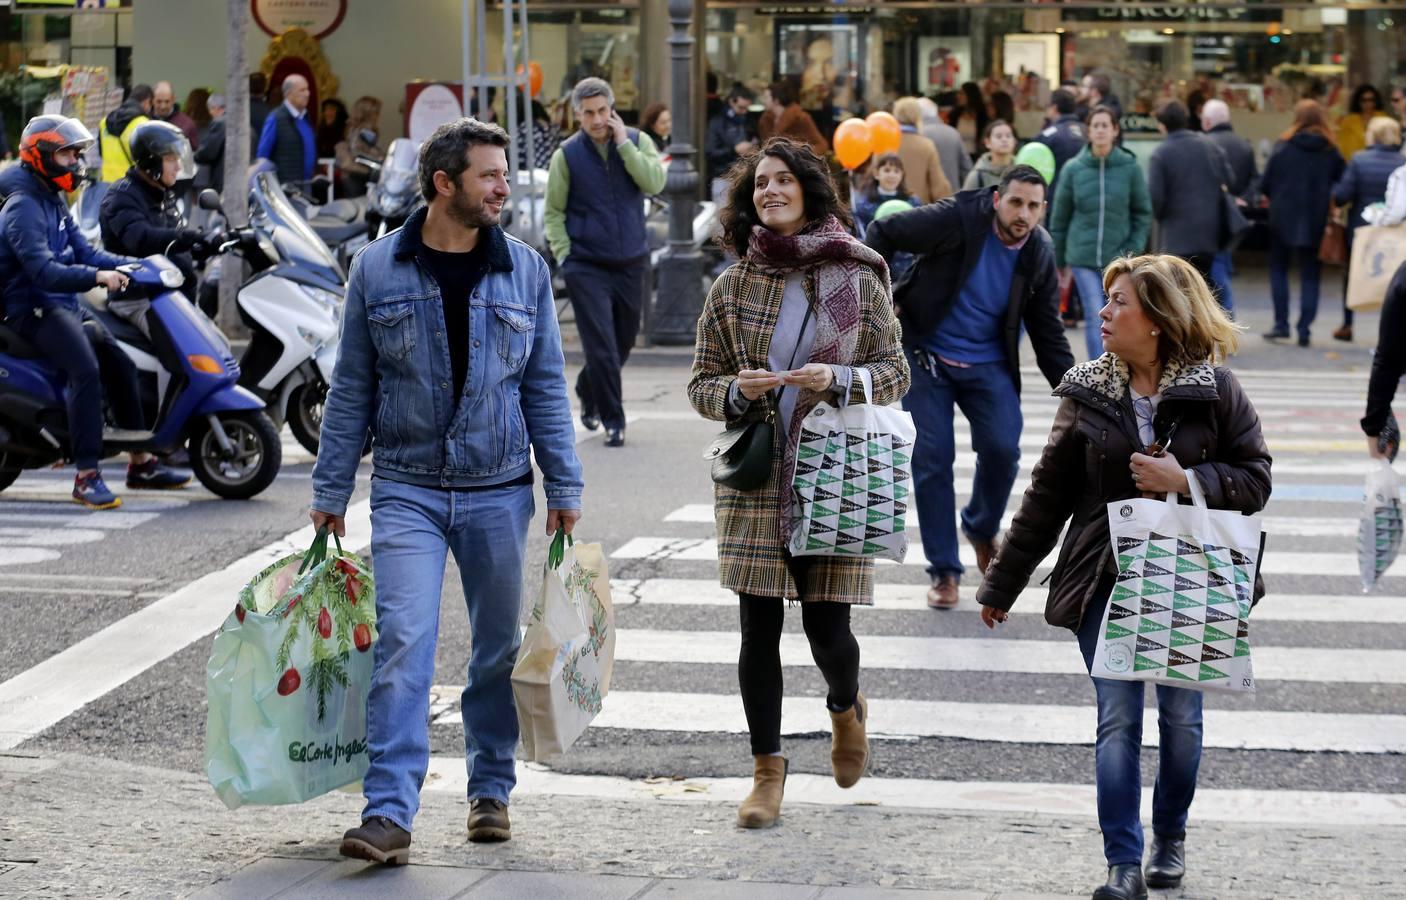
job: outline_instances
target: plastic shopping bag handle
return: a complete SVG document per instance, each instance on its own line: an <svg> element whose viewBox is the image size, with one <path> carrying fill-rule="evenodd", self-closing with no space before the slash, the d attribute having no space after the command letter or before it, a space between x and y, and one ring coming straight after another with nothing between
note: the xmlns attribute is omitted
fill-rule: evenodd
<svg viewBox="0 0 1406 900"><path fill-rule="evenodd" d="M335 542L338 556L345 555L339 537L325 526L319 528L308 551L304 556L302 564L296 574L301 575L311 567L323 562L327 557L327 543L329 534Z"/></svg>
<svg viewBox="0 0 1406 900"><path fill-rule="evenodd" d="M1203 491L1196 476L1192 474L1187 474L1188 494L1194 506L1202 508L1208 507ZM1178 506L1180 494L1173 492L1167 492L1166 501L1169 505Z"/></svg>
<svg viewBox="0 0 1406 900"><path fill-rule="evenodd" d="M565 546L574 546L574 539L565 532L564 527L558 526L548 552L548 567L554 570L560 567L564 559Z"/></svg>

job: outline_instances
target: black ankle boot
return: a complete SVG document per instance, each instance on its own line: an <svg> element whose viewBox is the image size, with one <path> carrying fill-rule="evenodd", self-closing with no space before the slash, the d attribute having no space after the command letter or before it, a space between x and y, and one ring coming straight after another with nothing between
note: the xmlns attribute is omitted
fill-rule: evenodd
<svg viewBox="0 0 1406 900"><path fill-rule="evenodd" d="M1148 896L1141 865L1135 863L1115 865L1109 868L1107 883L1093 892L1092 900L1147 900Z"/></svg>
<svg viewBox="0 0 1406 900"><path fill-rule="evenodd" d="M1184 848L1184 837L1173 838L1154 834L1150 852L1146 867L1146 881L1149 886L1160 888L1168 888L1180 886L1185 871Z"/></svg>

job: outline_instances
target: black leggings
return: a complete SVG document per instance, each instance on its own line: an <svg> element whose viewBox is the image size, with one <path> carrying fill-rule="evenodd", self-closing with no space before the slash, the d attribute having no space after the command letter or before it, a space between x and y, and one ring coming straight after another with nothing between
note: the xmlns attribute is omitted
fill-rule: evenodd
<svg viewBox="0 0 1406 900"><path fill-rule="evenodd" d="M781 598L744 594L740 595L741 642L739 669L741 692L754 756L780 752L783 684L779 645L784 617L785 601ZM827 707L836 712L851 708L857 695L860 658L859 646L850 628L851 604L825 601L810 601L801 603L803 629L809 641L814 660L824 676L828 688Z"/></svg>

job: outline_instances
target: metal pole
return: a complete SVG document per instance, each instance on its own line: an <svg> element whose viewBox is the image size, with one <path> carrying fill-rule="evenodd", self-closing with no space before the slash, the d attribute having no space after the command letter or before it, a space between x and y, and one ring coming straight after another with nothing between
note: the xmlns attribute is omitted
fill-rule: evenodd
<svg viewBox="0 0 1406 900"><path fill-rule="evenodd" d="M664 345L691 345L696 338L696 324L703 305L703 257L694 245L693 221L695 214L699 177L694 161L696 150L692 143L694 97L692 71L694 40L689 33L694 5L692 0L669 0L668 8L673 32L669 38L672 67L672 102L674 126L668 151L671 157L665 190L670 202L669 248L661 261L655 310L649 333L653 343Z"/></svg>
<svg viewBox="0 0 1406 900"><path fill-rule="evenodd" d="M471 0L462 0L461 7L461 31L462 65L461 83L462 87L462 108L464 115L470 115L468 104L470 84L473 70L471 35L471 17L470 6ZM482 0L477 0L477 8L482 9Z"/></svg>
<svg viewBox="0 0 1406 900"><path fill-rule="evenodd" d="M503 57L505 77L512 80L504 91L505 121L509 142L507 158L509 166L508 181L511 192L508 203L512 214L513 229L521 237L522 227L521 219L524 206L524 195L518 188L517 180L519 171L519 150L516 141L521 86L517 79L518 52L513 40L513 31L515 7L514 0L504 0L502 7L503 31Z"/></svg>

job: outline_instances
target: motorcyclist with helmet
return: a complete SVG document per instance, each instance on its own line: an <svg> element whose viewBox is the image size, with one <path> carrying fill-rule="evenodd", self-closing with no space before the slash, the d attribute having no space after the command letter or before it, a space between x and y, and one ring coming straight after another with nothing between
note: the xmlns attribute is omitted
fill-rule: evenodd
<svg viewBox="0 0 1406 900"><path fill-rule="evenodd" d="M5 322L66 375L71 455L78 469L72 495L75 501L94 510L118 507L121 501L104 483L100 468L104 428L103 386L118 428L140 431L144 426L136 369L101 323L80 305L76 294L101 286L114 293L124 289L129 278L117 269L137 260L92 248L70 217L63 193L74 189L83 173L82 155L94 138L80 121L55 114L32 118L20 140L20 165L0 173L0 194L6 198L0 213L0 294ZM182 487L190 477L166 468L148 453L131 453L126 485L132 489Z"/></svg>
<svg viewBox="0 0 1406 900"><path fill-rule="evenodd" d="M99 217L104 248L114 253L137 257L164 254L180 269L185 279L181 289L193 302L196 298L197 279L194 262L189 252L201 242L202 232L185 227L176 203L175 184L194 176L195 166L189 141L178 127L168 122L150 121L141 125L133 132L130 144L133 163L124 177L115 183L101 202ZM145 314L150 301L143 299L109 301L109 310L136 324L145 332Z"/></svg>

